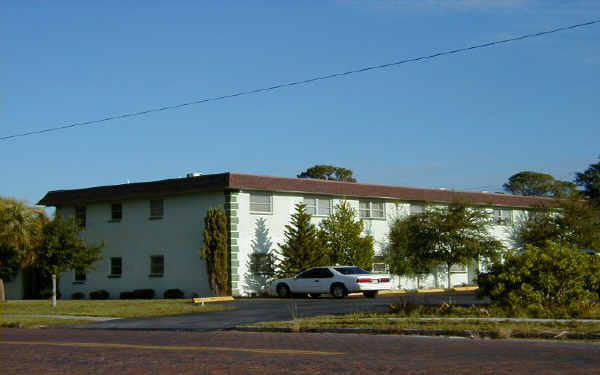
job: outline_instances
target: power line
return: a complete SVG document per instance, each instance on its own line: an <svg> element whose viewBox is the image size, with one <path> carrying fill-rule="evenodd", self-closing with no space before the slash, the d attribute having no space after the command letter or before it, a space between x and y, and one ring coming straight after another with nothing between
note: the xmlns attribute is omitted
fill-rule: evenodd
<svg viewBox="0 0 600 375"><path fill-rule="evenodd" d="M179 104L153 108L142 111L110 116L100 119L73 123L66 125L39 130L32 131L0 137L0 140L5 140L33 135L40 134L77 127L101 123L114 120L139 116L151 113L165 111L208 102L217 101L248 95L271 91L283 88L307 84L318 81L351 75L377 69L382 69L403 64L425 60L432 59L443 56L465 52L476 49L532 38L600 23L600 19L587 22L535 33L522 35L517 37L494 41L462 48L435 53L430 55L406 59L388 63L355 69L344 72L330 74L292 82L279 84L272 86L238 92L226 95L201 99Z"/></svg>

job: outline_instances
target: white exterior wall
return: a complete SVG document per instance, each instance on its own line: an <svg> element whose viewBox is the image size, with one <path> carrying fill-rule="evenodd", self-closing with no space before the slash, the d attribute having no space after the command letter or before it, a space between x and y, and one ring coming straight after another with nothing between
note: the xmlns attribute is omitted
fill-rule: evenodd
<svg viewBox="0 0 600 375"><path fill-rule="evenodd" d="M245 277L249 272L248 267L249 257L252 252L252 243L255 238L256 220L262 217L265 221L272 244L272 249L279 249L278 244L284 241L285 226L289 223L297 203L303 202L304 197L327 197L323 195L306 193L287 193L273 192L273 212L269 214L255 214L250 212L250 191L240 191L238 194L239 238L238 242L239 248L238 288L241 295L245 295L250 292L245 286ZM410 203L397 201L392 199L364 198L364 200L385 201L385 219L369 218L364 218L365 233L373 236L375 240L375 255L383 255L388 243L388 236L391 224L398 218L406 217L410 212ZM393 276L394 288L405 289L447 287L447 270L442 266L436 273L425 275L419 278ZM452 286L472 284L477 272L481 265L474 264L468 266L466 272L452 272L451 278ZM490 228L490 233L498 239L504 242L507 247L511 247L513 243L511 239L512 227L505 225L496 225ZM346 198L330 197L334 206L346 199L358 214L359 198ZM513 220L518 220L525 211L513 209ZM311 220L316 226L324 218L316 216ZM414 202L420 204L424 202Z"/></svg>
<svg viewBox="0 0 600 375"><path fill-rule="evenodd" d="M164 215L162 219L150 219L150 206L149 199L130 200L122 201L122 210L123 216L121 222L110 222L111 214L111 203L90 204L86 206L86 228L81 234L89 242L104 241L103 260L97 262L95 269L87 273L85 283L79 284L74 282L74 272L62 273L60 280L60 289L64 298L70 298L74 292L83 292L88 297L91 291L102 289L107 290L113 298L118 298L120 292L138 289L155 289L156 298L162 298L164 290L175 288L182 289L187 297L197 294L201 296L209 296L213 294L208 285L205 262L198 253L202 247L204 220L208 208L224 204L224 192L220 192L164 197ZM164 255L164 277L149 277L151 255ZM122 275L118 278L109 278L111 257L122 257ZM59 210L64 216L73 216L74 207L64 207Z"/></svg>

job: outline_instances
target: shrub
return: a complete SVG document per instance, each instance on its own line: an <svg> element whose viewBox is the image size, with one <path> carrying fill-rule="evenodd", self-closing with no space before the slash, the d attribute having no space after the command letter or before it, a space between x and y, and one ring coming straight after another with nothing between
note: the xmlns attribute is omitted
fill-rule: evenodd
<svg viewBox="0 0 600 375"><path fill-rule="evenodd" d="M543 247L537 247L528 245L522 253L511 252L506 255L504 263L499 263L492 265L489 271L478 276L479 294L490 298L496 304L513 311L524 310L529 313L540 316L564 315L571 316L585 313L587 304L593 299L598 298L597 289L600 282L600 257L595 255L589 255L578 250L547 241Z"/></svg>
<svg viewBox="0 0 600 375"><path fill-rule="evenodd" d="M150 299L154 298L156 292L152 289L137 289L133 291L133 298L136 299Z"/></svg>
<svg viewBox="0 0 600 375"><path fill-rule="evenodd" d="M163 297L166 299L175 299L182 298L184 297L184 293L182 290L178 289L168 289L163 293Z"/></svg>
<svg viewBox="0 0 600 375"><path fill-rule="evenodd" d="M72 294L71 298L74 300L78 300L85 299L85 294L82 292L76 292Z"/></svg>
<svg viewBox="0 0 600 375"><path fill-rule="evenodd" d="M121 299L134 299L134 295L132 291L122 291L124 292L120 292L119 297Z"/></svg>
<svg viewBox="0 0 600 375"><path fill-rule="evenodd" d="M110 295L108 291L104 290L97 290L89 293L89 298L95 300L102 300L110 298Z"/></svg>

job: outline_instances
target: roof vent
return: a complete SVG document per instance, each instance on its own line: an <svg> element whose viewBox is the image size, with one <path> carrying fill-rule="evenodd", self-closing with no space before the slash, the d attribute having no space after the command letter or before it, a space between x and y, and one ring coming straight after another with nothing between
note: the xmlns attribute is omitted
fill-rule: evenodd
<svg viewBox="0 0 600 375"><path fill-rule="evenodd" d="M202 173L196 172L192 172L194 173L187 173L186 177L189 178L202 176Z"/></svg>

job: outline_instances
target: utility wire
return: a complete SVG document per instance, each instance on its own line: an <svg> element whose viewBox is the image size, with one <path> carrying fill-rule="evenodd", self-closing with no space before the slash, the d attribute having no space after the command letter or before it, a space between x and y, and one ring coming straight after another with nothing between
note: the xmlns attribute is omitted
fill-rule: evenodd
<svg viewBox="0 0 600 375"><path fill-rule="evenodd" d="M303 80L279 84L272 86L238 92L226 95L206 98L179 104L153 108L142 111L110 116L100 119L73 123L66 125L5 136L0 137L1 141L15 138L46 133L77 127L101 123L119 119L139 116L151 113L176 109L188 106L238 97L248 95L271 91L283 88L307 84L310 83L364 72L377 69L382 69L412 62L433 59L439 57L497 45L546 35L592 25L600 22L600 20L595 20L587 22L576 24L570 26L560 27L549 30L536 33L522 35L517 37L494 41L462 48L435 53L430 55L406 59L388 63L355 69L344 72L330 74L311 78Z"/></svg>

